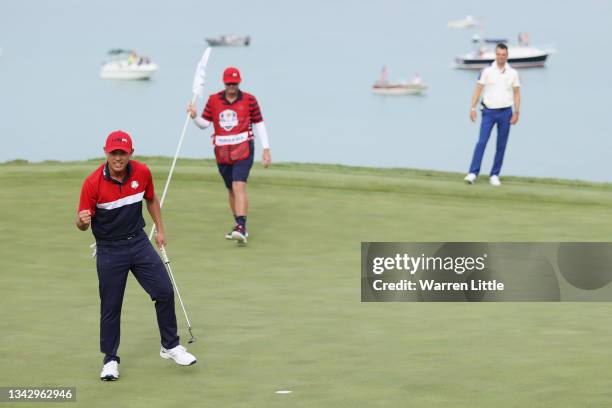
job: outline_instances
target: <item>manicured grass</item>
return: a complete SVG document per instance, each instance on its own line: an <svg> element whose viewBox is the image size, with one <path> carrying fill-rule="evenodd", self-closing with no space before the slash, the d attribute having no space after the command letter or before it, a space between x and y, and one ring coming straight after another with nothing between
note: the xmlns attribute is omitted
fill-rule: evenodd
<svg viewBox="0 0 612 408"><path fill-rule="evenodd" d="M99 304L95 264L89 257L90 232L82 233L73 226L81 182L100 162L0 164L0 247L2 266L0 333L3 355L0 359L0 386L77 386L77 405L84 407L255 407L403 407L610 406L612 394L608 379L612 376L610 303L360 304L360 241L609 241L612 186L574 181L505 178L503 188L495 189L483 181L473 186L464 185L459 174L401 169L374 169L312 164L279 164L266 171L256 164L250 182L249 245L242 249L222 238L232 222L226 203L226 194L213 162L180 159L164 209L169 257L199 341L188 348L199 358L198 365L185 368L159 358L159 341L152 301L130 276L122 314L121 377L117 383L103 383L97 378L102 364L98 346ZM160 194L171 162L167 158L143 159L151 166ZM187 339L184 321L177 306L180 334ZM288 395L274 394L283 388L294 391Z"/></svg>

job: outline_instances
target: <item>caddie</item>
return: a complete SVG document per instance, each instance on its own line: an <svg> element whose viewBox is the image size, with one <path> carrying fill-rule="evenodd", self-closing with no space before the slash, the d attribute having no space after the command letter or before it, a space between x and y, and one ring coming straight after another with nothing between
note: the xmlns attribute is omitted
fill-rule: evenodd
<svg viewBox="0 0 612 408"><path fill-rule="evenodd" d="M253 141L256 135L260 141L263 151L262 161L265 168L269 167L271 163L270 147L267 132L259 106L255 96L240 90L241 77L239 69L232 67L228 67L223 74L225 89L210 96L201 116L197 116L196 108L191 102L188 106L188 111L197 126L203 129L214 124L214 133L212 139L219 172L223 179L228 192L229 206L235 221L233 229L224 237L246 245L248 234L246 226L247 221L248 201L246 185L253 162L255 150Z"/></svg>

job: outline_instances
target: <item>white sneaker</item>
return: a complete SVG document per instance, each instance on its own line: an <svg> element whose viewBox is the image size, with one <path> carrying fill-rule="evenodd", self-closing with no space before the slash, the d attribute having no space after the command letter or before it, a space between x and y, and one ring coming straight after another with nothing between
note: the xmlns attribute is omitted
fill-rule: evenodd
<svg viewBox="0 0 612 408"><path fill-rule="evenodd" d="M243 245L247 243L248 232L247 232L245 227L237 224L231 233L231 239L237 241L237 243L242 244L244 244Z"/></svg>
<svg viewBox="0 0 612 408"><path fill-rule="evenodd" d="M160 355L163 359L171 359L175 361L179 365L187 366L195 364L197 360L195 356L187 352L186 348L181 345L179 345L171 349L166 349L161 346Z"/></svg>
<svg viewBox="0 0 612 408"><path fill-rule="evenodd" d="M101 380L106 381L114 381L118 379L119 377L119 372L118 368L119 364L118 365L117 361L113 360L105 364L104 365L100 375Z"/></svg>
<svg viewBox="0 0 612 408"><path fill-rule="evenodd" d="M493 186L501 186L501 182L498 176L494 175L490 177L490 184Z"/></svg>
<svg viewBox="0 0 612 408"><path fill-rule="evenodd" d="M469 184L474 184L477 178L477 175L473 173L469 173L463 180Z"/></svg>
<svg viewBox="0 0 612 408"><path fill-rule="evenodd" d="M225 239L228 240L232 240L234 239L232 235L232 234L234 230L232 228L232 230L228 232L225 236ZM248 231L243 235L247 238L249 237Z"/></svg>

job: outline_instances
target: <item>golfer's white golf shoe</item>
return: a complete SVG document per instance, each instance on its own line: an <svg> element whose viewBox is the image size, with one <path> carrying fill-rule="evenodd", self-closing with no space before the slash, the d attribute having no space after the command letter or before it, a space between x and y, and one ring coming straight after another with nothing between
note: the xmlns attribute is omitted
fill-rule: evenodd
<svg viewBox="0 0 612 408"><path fill-rule="evenodd" d="M501 186L501 182L498 176L494 175L490 177L490 184L493 186Z"/></svg>
<svg viewBox="0 0 612 408"><path fill-rule="evenodd" d="M102 381L114 381L118 379L119 377L119 372L118 368L119 364L115 361L114 360L104 364L104 365L100 375Z"/></svg>
<svg viewBox="0 0 612 408"><path fill-rule="evenodd" d="M477 175L473 173L469 173L464 179L465 182L469 184L474 184L477 178Z"/></svg>
<svg viewBox="0 0 612 408"><path fill-rule="evenodd" d="M180 365L187 366L195 364L197 360L195 356L187 352L186 348L181 345L179 345L171 349L166 349L163 347L161 347L160 356L164 359L171 359Z"/></svg>

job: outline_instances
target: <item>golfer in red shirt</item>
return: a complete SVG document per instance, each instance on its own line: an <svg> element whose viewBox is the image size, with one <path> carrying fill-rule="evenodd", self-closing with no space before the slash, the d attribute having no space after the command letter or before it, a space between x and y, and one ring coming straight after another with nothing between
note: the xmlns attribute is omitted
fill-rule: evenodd
<svg viewBox="0 0 612 408"><path fill-rule="evenodd" d="M131 159L133 151L131 137L123 131L115 131L108 136L104 149L106 161L87 177L82 188L75 225L83 232L91 225L97 248L97 270L101 303L100 324L100 347L104 357L100 379L107 381L117 380L119 376L119 364L120 320L122 304L128 273L131 270L136 279L154 301L161 340L160 356L165 359L171 359L180 365L190 365L196 363L196 358L180 345L175 314L173 288L162 261L143 230L145 224L142 214L142 204L143 198L156 227L156 243L162 248L166 243L159 201L155 193L151 172L146 165Z"/></svg>

